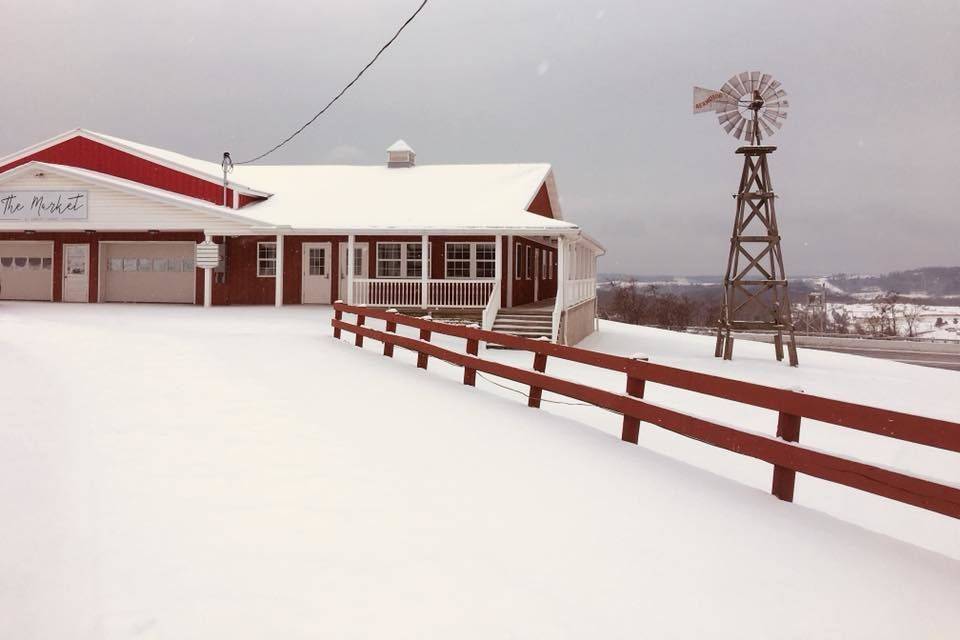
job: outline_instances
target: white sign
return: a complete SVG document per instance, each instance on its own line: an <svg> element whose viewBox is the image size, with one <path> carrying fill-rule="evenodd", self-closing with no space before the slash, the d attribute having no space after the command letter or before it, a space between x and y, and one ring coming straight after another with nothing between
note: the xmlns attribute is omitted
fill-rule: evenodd
<svg viewBox="0 0 960 640"><path fill-rule="evenodd" d="M219 245L210 241L204 241L196 245L196 266L199 268L211 269L216 268L219 264Z"/></svg>
<svg viewBox="0 0 960 640"><path fill-rule="evenodd" d="M0 191L0 221L5 220L85 220L88 216L88 191Z"/></svg>

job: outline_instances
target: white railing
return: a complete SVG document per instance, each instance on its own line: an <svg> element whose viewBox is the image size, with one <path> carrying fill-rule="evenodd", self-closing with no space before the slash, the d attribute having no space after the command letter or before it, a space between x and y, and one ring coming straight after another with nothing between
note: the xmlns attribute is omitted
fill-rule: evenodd
<svg viewBox="0 0 960 640"><path fill-rule="evenodd" d="M491 294L497 283L495 279L449 280L441 279L427 279L426 284L426 300L424 300L422 280L404 279L385 279L355 278L353 282L353 303L371 306L399 307L460 308L485 308L490 300Z"/></svg>
<svg viewBox="0 0 960 640"><path fill-rule="evenodd" d="M493 326L500 309L501 297L501 292L500 283L496 282L491 293L488 301L483 311L482 315L481 328L485 330L491 330Z"/></svg>
<svg viewBox="0 0 960 640"><path fill-rule="evenodd" d="M592 299L596 297L596 278L583 278L585 279L571 280L566 283L564 298L565 308L569 309L588 300Z"/></svg>
<svg viewBox="0 0 960 640"><path fill-rule="evenodd" d="M420 307L422 303L422 288L420 280L370 279L363 279L355 278L353 282L354 291L353 300L354 304L359 304L375 306Z"/></svg>

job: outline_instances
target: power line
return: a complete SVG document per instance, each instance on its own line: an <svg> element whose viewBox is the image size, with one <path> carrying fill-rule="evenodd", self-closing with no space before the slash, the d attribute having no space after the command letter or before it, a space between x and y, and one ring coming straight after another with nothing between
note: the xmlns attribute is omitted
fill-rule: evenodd
<svg viewBox="0 0 960 640"><path fill-rule="evenodd" d="M392 37L381 47L373 58L357 73L355 77L318 112L298 129L285 139L267 151L249 160L234 163L238 165L250 164L257 161L276 151L302 132L323 114L358 81L361 76L375 63L380 56L399 36L406 27L412 22L425 6L429 0L423 0L414 13L403 23Z"/></svg>

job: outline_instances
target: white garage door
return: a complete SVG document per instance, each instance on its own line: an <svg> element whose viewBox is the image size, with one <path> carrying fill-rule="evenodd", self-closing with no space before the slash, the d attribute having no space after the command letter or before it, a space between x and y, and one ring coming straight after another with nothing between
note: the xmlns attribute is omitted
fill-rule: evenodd
<svg viewBox="0 0 960 640"><path fill-rule="evenodd" d="M195 268L194 263L195 243L173 242L138 242L124 243L102 242L100 247L101 299L106 302L144 302L193 303L195 299Z"/></svg>
<svg viewBox="0 0 960 640"><path fill-rule="evenodd" d="M53 278L53 242L8 242L0 242L0 299L9 300L52 300Z"/></svg>

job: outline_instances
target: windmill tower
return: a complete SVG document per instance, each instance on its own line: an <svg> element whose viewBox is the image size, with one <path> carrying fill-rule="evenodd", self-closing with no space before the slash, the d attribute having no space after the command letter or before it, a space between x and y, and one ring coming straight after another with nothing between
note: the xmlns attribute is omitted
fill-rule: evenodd
<svg viewBox="0 0 960 640"><path fill-rule="evenodd" d="M717 334L715 356L732 360L734 339L733 331L773 330L777 360L784 358L784 333L787 334L790 366L798 365L786 274L784 270L779 231L775 210L775 197L769 172L768 157L777 147L760 144L764 136L769 137L782 126L789 104L779 82L760 72L744 72L730 78L719 91L694 87L694 113L716 112L723 130L748 143L735 151L743 157L743 167L737 192L735 216L724 280L724 292Z"/></svg>

